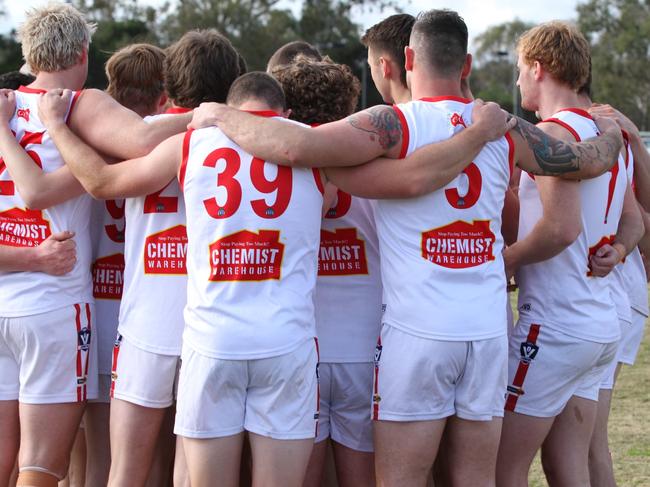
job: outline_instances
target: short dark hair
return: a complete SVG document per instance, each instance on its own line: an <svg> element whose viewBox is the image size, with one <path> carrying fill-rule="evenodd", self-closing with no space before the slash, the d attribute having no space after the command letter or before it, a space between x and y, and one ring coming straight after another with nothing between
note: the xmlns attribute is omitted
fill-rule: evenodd
<svg viewBox="0 0 650 487"><path fill-rule="evenodd" d="M247 63L245 59L241 54L241 53L237 52L238 58L239 76L240 76L247 73L248 72L248 68Z"/></svg>
<svg viewBox="0 0 650 487"><path fill-rule="evenodd" d="M414 24L411 37L411 45L420 51L418 59L424 62L437 73L444 76L455 75L461 71L466 59L468 43L468 30L464 21L457 12L446 9L435 9L420 13Z"/></svg>
<svg viewBox="0 0 650 487"><path fill-rule="evenodd" d="M322 55L316 47L304 41L292 41L278 48L269 60L267 67L267 71L270 72L277 66L290 64L299 54L318 61L322 60Z"/></svg>
<svg viewBox="0 0 650 487"><path fill-rule="evenodd" d="M308 124L322 124L342 119L354 112L360 91L360 83L347 65L333 63L327 55L322 61L316 61L303 56L299 56L289 65L278 66L274 69L272 74L281 84L285 94L288 107L292 110L289 118Z"/></svg>
<svg viewBox="0 0 650 487"><path fill-rule="evenodd" d="M282 87L277 80L267 73L258 71L254 71L243 75L236 79L232 85L228 94L227 103L232 106L237 107L249 100L259 100L265 102L271 109L277 109L286 110L286 101Z"/></svg>
<svg viewBox="0 0 650 487"><path fill-rule="evenodd" d="M400 78L402 83L406 88L406 77L404 48L408 45L412 29L416 18L409 14L395 14L370 27L361 38L361 42L367 47L389 54L393 60L397 63L400 68Z"/></svg>
<svg viewBox="0 0 650 487"><path fill-rule="evenodd" d="M240 67L238 53L227 38L214 29L190 31L183 35L178 41L168 48L165 63L165 86L168 96L177 106L187 108L196 108L203 102L218 102L223 103L226 99L230 86L239 75Z"/></svg>
<svg viewBox="0 0 650 487"><path fill-rule="evenodd" d="M0 75L0 88L5 89L9 89L16 90L21 86L25 86L30 84L36 79L33 75L24 74L18 71L12 71Z"/></svg>

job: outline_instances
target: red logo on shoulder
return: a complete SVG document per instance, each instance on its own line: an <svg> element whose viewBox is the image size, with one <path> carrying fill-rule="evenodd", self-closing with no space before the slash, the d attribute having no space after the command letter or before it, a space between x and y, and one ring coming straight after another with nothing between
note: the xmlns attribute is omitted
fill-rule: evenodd
<svg viewBox="0 0 650 487"><path fill-rule="evenodd" d="M19 118L23 118L28 122L29 122L30 114L30 109L28 108L26 109L18 109L16 113L16 116Z"/></svg>
<svg viewBox="0 0 650 487"><path fill-rule="evenodd" d="M462 116L463 115L461 115L457 113L453 113L451 117L451 122L452 126L457 127L455 126L461 125L466 128L467 126Z"/></svg>
<svg viewBox="0 0 650 487"><path fill-rule="evenodd" d="M214 241L209 247L211 272L209 277L209 281L248 281L281 280L281 270L284 248L284 244L279 242L280 232L273 230L260 230L258 234L249 230L243 230Z"/></svg>
<svg viewBox="0 0 650 487"><path fill-rule="evenodd" d="M423 258L434 264L449 268L467 268L479 266L495 259L493 250L493 246L496 239L494 233L490 230L490 220L475 220L471 223L459 221L422 233L421 248Z"/></svg>

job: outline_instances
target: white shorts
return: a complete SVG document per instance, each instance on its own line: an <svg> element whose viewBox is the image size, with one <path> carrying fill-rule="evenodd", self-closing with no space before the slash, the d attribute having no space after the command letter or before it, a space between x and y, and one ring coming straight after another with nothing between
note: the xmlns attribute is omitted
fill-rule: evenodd
<svg viewBox="0 0 650 487"><path fill-rule="evenodd" d="M23 403L34 404L44 404L80 402L97 397L97 361L93 319L93 304L81 303L44 313L22 317L10 318L0 318L0 400L18 400Z"/></svg>
<svg viewBox="0 0 650 487"><path fill-rule="evenodd" d="M455 415L465 420L486 421L503 416L504 393L507 377L507 335L491 339L472 341L439 341L415 336L388 325L383 324L375 356L375 371L372 416L374 420L405 421L424 421L440 419Z"/></svg>
<svg viewBox="0 0 650 487"><path fill-rule="evenodd" d="M112 380L110 374L104 374L100 373L98 376L98 393L96 398L88 401L91 403L110 403L110 395Z"/></svg>
<svg viewBox="0 0 650 487"><path fill-rule="evenodd" d="M617 351L616 360L611 363L604 375L600 387L602 389L612 389L614 384L614 377L616 369L619 363L630 365L634 364L638 350L642 341L646 320L646 316L631 308L632 323L621 321L621 338Z"/></svg>
<svg viewBox="0 0 650 487"><path fill-rule="evenodd" d="M319 368L320 408L316 442L321 442L331 437L333 441L357 451L368 452L373 452L373 442L372 423L368 408L372 397L373 363L320 363Z"/></svg>
<svg viewBox="0 0 650 487"><path fill-rule="evenodd" d="M537 417L554 417L560 413L572 396L597 401L601 380L606 369L615 358L618 342L604 344L578 339L541 325L524 323L520 321L515 328L510 339L508 369L508 378L506 410Z"/></svg>
<svg viewBox="0 0 650 487"><path fill-rule="evenodd" d="M273 439L307 439L315 437L318 414L317 347L315 340L309 340L302 343L293 351L279 356L252 360L228 360L211 358L200 354L185 343L183 347L176 418L174 432L178 435L190 438L214 438L234 435L245 430Z"/></svg>
<svg viewBox="0 0 650 487"><path fill-rule="evenodd" d="M180 366L180 357L173 355L164 355L144 350L134 345L126 338L118 334L114 346L112 369L111 397L149 408L166 408L172 405L174 401L174 394Z"/></svg>

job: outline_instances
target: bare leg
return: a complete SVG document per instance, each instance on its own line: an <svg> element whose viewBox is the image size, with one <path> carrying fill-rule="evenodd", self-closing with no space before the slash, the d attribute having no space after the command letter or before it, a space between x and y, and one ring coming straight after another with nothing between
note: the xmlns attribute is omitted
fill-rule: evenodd
<svg viewBox="0 0 650 487"><path fill-rule="evenodd" d="M70 459L70 455L79 427L80 422L86 403L41 404L30 404L20 403L19 408L21 431L21 439L18 464L20 468L36 466L45 469L60 479L66 476Z"/></svg>
<svg viewBox="0 0 650 487"><path fill-rule="evenodd" d="M112 487L143 487L146 483L153 460L155 445L166 409L149 408L141 406L118 399L113 399L111 403L110 418L110 438L112 457L108 485Z"/></svg>
<svg viewBox="0 0 650 487"><path fill-rule="evenodd" d="M501 487L527 487L529 470L536 453L541 446L552 426L555 418L539 418L509 411L505 411L497 459L496 483Z"/></svg>
<svg viewBox="0 0 650 487"><path fill-rule="evenodd" d="M447 425L447 454L449 462L448 466L452 486L480 487L494 487L496 483L496 466L497 454L501 432L502 419L496 417L489 421L468 421L454 416L449 419Z"/></svg>
<svg viewBox="0 0 650 487"><path fill-rule="evenodd" d="M433 475L432 477L435 485L435 487L451 487L451 474L449 464L450 466L449 451L449 423L447 423L439 446L438 453L435 460L432 471Z"/></svg>
<svg viewBox="0 0 650 487"><path fill-rule="evenodd" d="M161 425L159 434L154 446L154 455L152 464L146 485L148 487L166 487L172 485L173 477L173 465L175 453L174 451L175 445L175 437L173 433L174 412L174 408L170 407L165 410L165 414Z"/></svg>
<svg viewBox="0 0 650 487"><path fill-rule="evenodd" d="M183 446L183 442L181 437L176 437L175 448L175 454L173 476L173 483L174 487L190 487L189 474Z"/></svg>
<svg viewBox="0 0 650 487"><path fill-rule="evenodd" d="M375 487L374 457L374 453L370 452L364 452L351 449L339 443L332 441L338 482L340 487Z"/></svg>
<svg viewBox="0 0 650 487"><path fill-rule="evenodd" d="M16 464L20 442L19 409L18 401L0 401L0 487L9 487Z"/></svg>
<svg viewBox="0 0 650 487"><path fill-rule="evenodd" d="M232 436L209 439L202 439L182 438L188 470L192 487L238 487L239 468L244 434L240 433ZM216 484L215 479L220 479Z"/></svg>
<svg viewBox="0 0 650 487"><path fill-rule="evenodd" d="M283 440L273 439L249 432L250 441L253 460L253 487L298 487L302 486L314 443L313 438L297 440Z"/></svg>
<svg viewBox="0 0 650 487"><path fill-rule="evenodd" d="M327 451L329 444L329 440L325 440L314 444L303 484L303 487L319 487L323 484L325 462L327 457Z"/></svg>
<svg viewBox="0 0 650 487"><path fill-rule="evenodd" d="M566 405L562 413L558 415L542 447L542 464L550 487L560 487L564 486L579 487L590 487L588 460L589 445L593 431L597 410L597 402L573 396Z"/></svg>
<svg viewBox="0 0 650 487"><path fill-rule="evenodd" d="M110 434L109 430L110 418L110 405L107 403L88 403L84 417L87 451L86 476L86 484L89 486L103 486L107 484L109 473L111 460L110 449Z"/></svg>
<svg viewBox="0 0 650 487"><path fill-rule="evenodd" d="M73 446L71 453L71 457L67 475L65 479L59 483L59 487L85 487L87 455L86 443L85 428L79 428Z"/></svg>
<svg viewBox="0 0 650 487"><path fill-rule="evenodd" d="M374 421L375 459L375 467L377 479L377 485L381 487L418 487L427 485L428 480L433 462L436 456L445 425L446 419L441 420L409 422L379 421Z"/></svg>

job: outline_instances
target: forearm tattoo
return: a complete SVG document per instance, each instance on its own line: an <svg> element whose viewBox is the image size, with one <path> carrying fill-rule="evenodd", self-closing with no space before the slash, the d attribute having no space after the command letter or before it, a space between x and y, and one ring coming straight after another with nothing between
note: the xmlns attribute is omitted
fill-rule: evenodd
<svg viewBox="0 0 650 487"><path fill-rule="evenodd" d="M371 141L378 141L382 149L386 150L390 149L402 141L402 127L399 118L396 113L391 107L385 106L376 106L348 117L348 122L351 126L368 134Z"/></svg>
<svg viewBox="0 0 650 487"><path fill-rule="evenodd" d="M606 133L598 137L591 138L579 143L566 143L550 136L532 124L518 117L517 125L512 129L521 135L533 153L540 170L535 169L529 172L539 175L556 175L582 171L587 171L592 177L605 172L612 167L616 160L621 147L616 137Z"/></svg>

